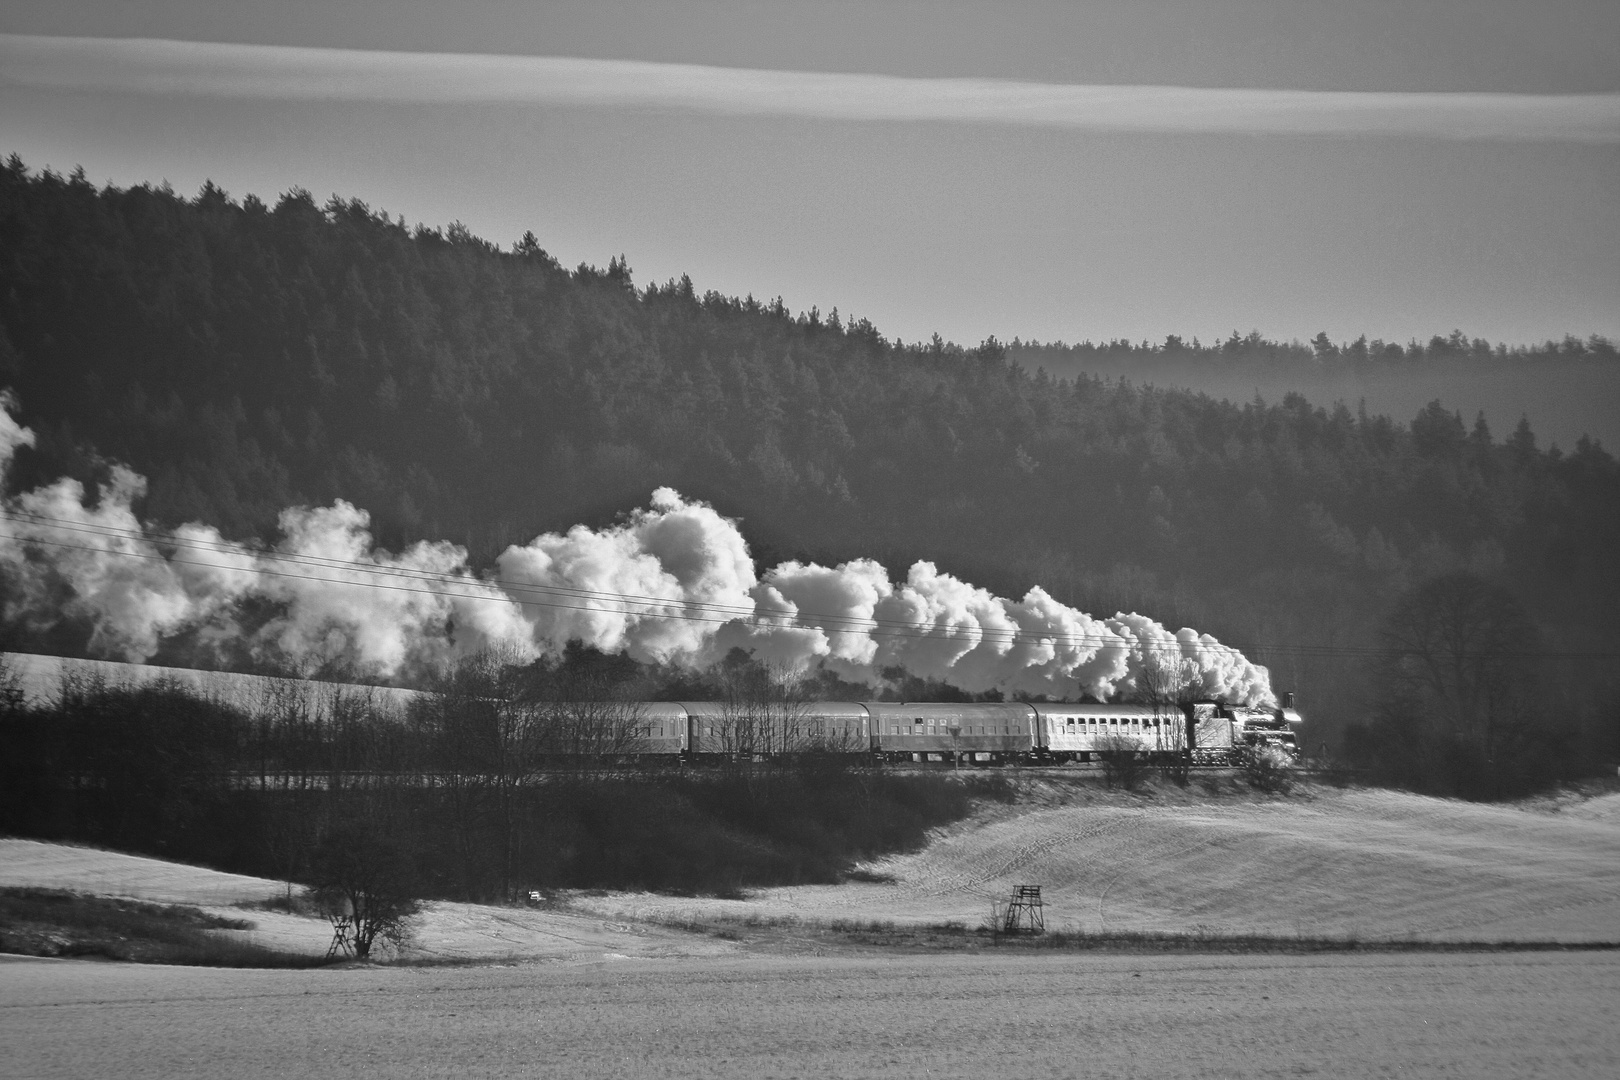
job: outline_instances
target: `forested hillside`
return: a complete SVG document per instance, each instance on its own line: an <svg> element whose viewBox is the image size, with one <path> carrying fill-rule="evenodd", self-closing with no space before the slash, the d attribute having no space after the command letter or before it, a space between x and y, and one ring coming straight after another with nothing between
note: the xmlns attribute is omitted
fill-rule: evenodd
<svg viewBox="0 0 1620 1080"><path fill-rule="evenodd" d="M1288 397L1275 404L1233 404L1190 393L1028 373L1000 343L899 345L866 321L696 291L687 279L637 288L624 262L563 269L531 234L506 251L459 228L411 228L362 203L289 192L272 205L207 187L194 198L150 187L96 189L80 175L32 174L15 156L0 173L0 382L11 387L40 443L20 455L10 491L68 472L90 481L117 460L150 478L143 514L161 524L206 520L234 538L269 535L281 507L342 497L370 510L383 543L438 537L467 545L476 564L542 530L608 522L665 483L741 519L758 557L835 561L868 554L897 569L919 557L1006 594L1040 583L1060 600L1103 615L1136 608L1174 626L1190 624L1246 649L1330 731L1365 708L1365 665L1380 621L1406 589L1444 571L1470 569L1507 585L1541 626L1552 662L1545 690L1585 732L1595 756L1618 754L1613 653L1620 645L1620 466L1591 440L1551 453L1525 425L1505 438L1436 405L1405 421Z"/></svg>

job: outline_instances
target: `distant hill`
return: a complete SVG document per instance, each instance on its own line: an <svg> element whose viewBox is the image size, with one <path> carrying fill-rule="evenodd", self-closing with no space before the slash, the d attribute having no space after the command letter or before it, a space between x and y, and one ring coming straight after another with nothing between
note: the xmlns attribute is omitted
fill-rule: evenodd
<svg viewBox="0 0 1620 1080"><path fill-rule="evenodd" d="M1511 349L1457 333L1407 345L1365 340L1334 344L1322 336L1312 345L1273 342L1253 334L1207 345L1186 344L1175 338L1160 344L1121 342L1076 345L1013 343L1008 356L1032 373L1042 368L1061 378L1092 376L1195 391L1242 404L1259 396L1274 403L1293 391L1321 406L1343 401L1351 407L1403 419L1416 415L1433 400L1471 421L1482 413L1494 432L1511 432L1523 416L1540 437L1567 449L1586 435L1611 448L1620 446L1620 354L1606 338L1575 339Z"/></svg>

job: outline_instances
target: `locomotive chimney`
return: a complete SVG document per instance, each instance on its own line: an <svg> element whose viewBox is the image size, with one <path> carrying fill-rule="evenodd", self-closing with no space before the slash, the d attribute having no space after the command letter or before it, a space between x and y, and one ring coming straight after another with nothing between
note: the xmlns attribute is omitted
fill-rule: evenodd
<svg viewBox="0 0 1620 1080"><path fill-rule="evenodd" d="M1292 692L1285 692L1283 695L1283 700L1282 704L1285 709L1293 709L1295 706L1295 694Z"/></svg>

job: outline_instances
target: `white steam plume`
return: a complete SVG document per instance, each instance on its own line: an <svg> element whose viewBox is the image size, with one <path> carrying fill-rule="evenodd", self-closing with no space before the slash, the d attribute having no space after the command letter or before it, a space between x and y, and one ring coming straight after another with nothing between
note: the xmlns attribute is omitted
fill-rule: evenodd
<svg viewBox="0 0 1620 1080"><path fill-rule="evenodd" d="M4 614L7 620L43 631L64 616L89 622L91 652L139 663L153 656L164 637L194 629L204 642L241 642L253 653L310 669L337 659L384 678L462 650L499 640L534 655L526 627L505 595L467 572L464 550L447 543L418 543L397 557L372 546L368 514L341 500L324 509L292 508L280 514L281 542L263 550L227 541L212 527L192 523L165 535L145 530L131 507L145 491L145 479L117 465L92 508L79 481L67 478L0 503L0 573L5 577ZM18 447L33 444L33 433L15 423L10 396L0 399L0 476L5 474ZM242 604L249 599L268 602L276 613L250 631L238 622Z"/></svg>
<svg viewBox="0 0 1620 1080"><path fill-rule="evenodd" d="M836 567L787 562L759 576L737 523L667 487L615 526L545 534L503 552L492 575L479 578L467 566L465 549L446 542L420 542L395 555L373 545L367 513L340 499L329 507L288 509L279 516L281 539L267 548L229 542L211 527L192 524L162 535L145 528L132 510L146 483L130 470L117 466L92 507L80 483L68 478L0 503L0 563L7 620L43 629L65 615L89 623L94 653L139 662L155 655L164 639L181 632L309 669L337 659L380 678L397 677L484 645L503 645L525 658L559 650L570 638L644 659L702 666L737 646L796 669L823 664L846 678L869 682L891 665L969 689L1111 698L1139 690L1147 668L1181 671L1188 692L1250 705L1273 701L1266 670L1210 637L1186 628L1176 633L1137 613L1099 619L1058 602L1037 586L1018 601L1001 598L919 561L899 583L878 563L860 558ZM0 397L0 475L33 436L11 417L14 401Z"/></svg>

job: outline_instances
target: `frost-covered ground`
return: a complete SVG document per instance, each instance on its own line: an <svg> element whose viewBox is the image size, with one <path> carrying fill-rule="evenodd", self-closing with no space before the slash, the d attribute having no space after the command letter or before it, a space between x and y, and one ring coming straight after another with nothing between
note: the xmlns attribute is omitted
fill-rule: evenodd
<svg viewBox="0 0 1620 1080"><path fill-rule="evenodd" d="M571 913L434 902L419 922L413 953L421 958L523 957L579 959L610 952L631 955L712 955L732 951L726 942L647 926L644 919L754 915L928 923L957 919L974 928L1017 883L1042 884L1049 927L1089 931L1186 931L1405 939L1592 942L1620 940L1620 794L1542 799L1515 805L1478 805L1385 791L1312 788L1308 794L1279 800L1160 789L1146 798L1103 791L1092 778L1034 779L1018 805L998 805L937 833L925 849L871 863L865 868L890 882L762 889L743 901L636 894L576 895ZM280 893L281 883L82 847L0 838L0 885L34 885L197 905L216 910ZM252 935L264 945L296 951L323 951L331 933L325 922L273 912L234 910L258 924Z"/></svg>
<svg viewBox="0 0 1620 1080"><path fill-rule="evenodd" d="M1200 927L1217 932L1402 939L1620 941L1620 794L1497 805L1463 803L1388 791L1312 788L1307 795L1276 799L1209 797L1161 789L1147 798L1105 792L1089 781L1036 780L1026 799L939 831L924 850L868 863L866 869L893 882L764 889L741 901L620 894L576 900L590 910L641 917L752 915L915 922L959 920L976 927L1016 884L1041 884L1049 927L1091 931L1182 931Z"/></svg>
<svg viewBox="0 0 1620 1080"><path fill-rule="evenodd" d="M600 910L575 914L434 903L419 928L415 956L503 958L477 967L348 966L307 971L209 969L0 957L0 1074L34 1077L343 1076L358 1072L401 1077L902 1077L1233 1076L1610 1077L1619 1074L1620 951L1271 955L1132 954L1011 950L921 954L865 948L824 955L730 942L617 920L610 912L748 912L924 921L973 915L1012 882L1044 883L1053 924L1099 929L1176 929L1191 925L1253 932L1357 932L1367 937L1612 939L1620 934L1620 795L1488 808L1375 791L1323 791L1282 801L1166 792L1144 799L1038 779L1021 806L996 807L939 835L925 850L874 865L896 883L771 890L742 902L627 896L578 897ZM43 885L199 904L254 919L266 944L321 950L329 933L321 921L225 906L277 893L282 884L79 847L0 839L0 885Z"/></svg>
<svg viewBox="0 0 1620 1080"><path fill-rule="evenodd" d="M160 903L184 903L255 924L253 931L220 931L284 951L323 954L333 936L330 924L323 919L231 906L284 894L285 883L90 848L0 837L0 886L35 886L133 898ZM593 960L606 956L714 956L735 951L729 943L652 926L634 925L596 915L435 901L416 919L412 939L401 955L406 960L464 959Z"/></svg>
<svg viewBox="0 0 1620 1080"><path fill-rule="evenodd" d="M303 1077L648 1077L1296 1077L1612 1077L1620 1073L1620 1029L1613 1024L1613 1003L1620 998L1620 956L1612 952L1321 956L1199 956L1017 953L971 955L795 957L755 955L697 960L627 960L466 968L346 968L298 972L203 969L0 958L0 1037L7 1075L34 1077Z"/></svg>

